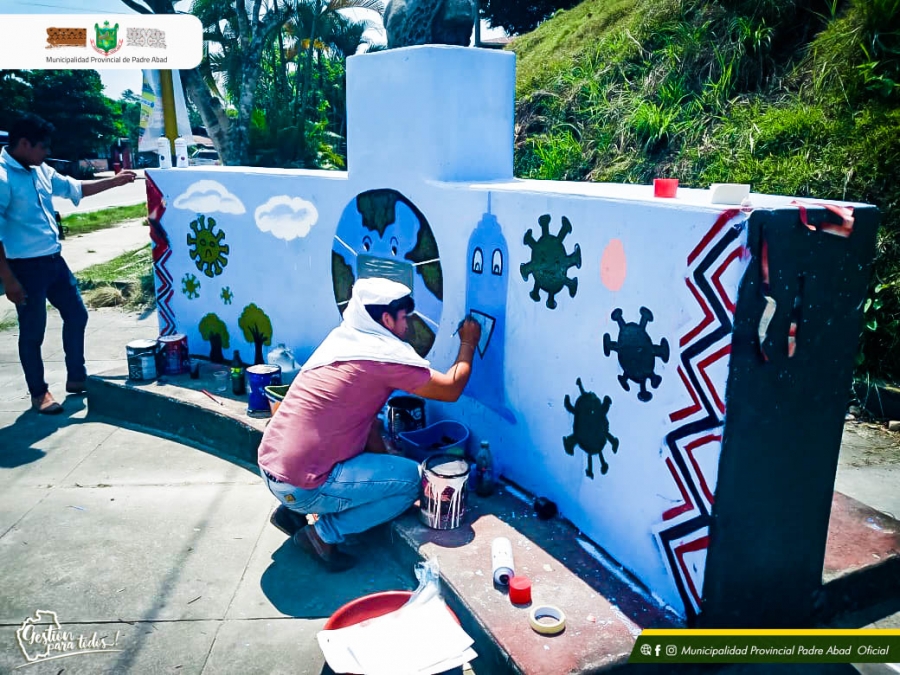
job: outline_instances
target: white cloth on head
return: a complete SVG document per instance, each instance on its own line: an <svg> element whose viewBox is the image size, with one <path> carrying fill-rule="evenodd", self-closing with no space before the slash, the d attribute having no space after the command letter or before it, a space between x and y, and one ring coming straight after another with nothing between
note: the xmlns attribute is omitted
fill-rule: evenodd
<svg viewBox="0 0 900 675"><path fill-rule="evenodd" d="M371 317L365 309L365 305L385 305L412 293L408 287L398 282L381 278L365 278L357 281L353 286L351 298L344 312L341 324L330 333L302 367L304 371L338 362L353 361L374 361L430 368L430 363L418 355L410 344L400 339Z"/></svg>

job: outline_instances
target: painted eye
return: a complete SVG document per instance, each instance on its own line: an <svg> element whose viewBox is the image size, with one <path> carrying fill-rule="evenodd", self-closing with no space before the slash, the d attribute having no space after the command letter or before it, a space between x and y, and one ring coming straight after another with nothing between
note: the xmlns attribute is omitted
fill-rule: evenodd
<svg viewBox="0 0 900 675"><path fill-rule="evenodd" d="M472 272L477 274L481 274L483 269L483 253L481 248L476 247L473 253L472 265L471 266Z"/></svg>
<svg viewBox="0 0 900 675"><path fill-rule="evenodd" d="M492 256L492 266L491 268L492 274L500 276L503 272L503 257L502 253L500 249L495 249Z"/></svg>
<svg viewBox="0 0 900 675"><path fill-rule="evenodd" d="M363 238L362 246L363 244L363 249L367 252L371 249L372 245L372 243L371 239L367 236Z"/></svg>
<svg viewBox="0 0 900 675"><path fill-rule="evenodd" d="M391 237L391 253L394 257L397 255L399 248L399 240L395 237Z"/></svg>

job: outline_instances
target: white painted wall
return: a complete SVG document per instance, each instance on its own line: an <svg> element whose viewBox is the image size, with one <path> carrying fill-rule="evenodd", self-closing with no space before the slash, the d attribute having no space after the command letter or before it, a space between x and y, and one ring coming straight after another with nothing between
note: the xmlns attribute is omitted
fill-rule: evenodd
<svg viewBox="0 0 900 675"><path fill-rule="evenodd" d="M689 454L694 459L676 470L665 435L706 413L690 410L694 400L678 370L696 369L705 396L725 400L730 333L709 346L689 365L681 363L680 353L716 328L686 282L707 256L722 293L733 302L747 264L742 214L716 225L725 207L710 204L707 190L680 190L677 199L654 199L651 187L512 180L512 119L513 56L505 53L449 47L419 47L351 58L349 67L350 173L220 167L147 171L163 193L168 207L161 221L174 251L165 264L177 287L170 305L178 331L188 334L192 353L208 351L196 328L205 313L214 312L227 323L233 348L249 361L254 353L236 325L242 308L252 301L265 310L275 327L272 343L285 342L302 361L340 320L332 288L331 253L340 217L359 193L378 188L397 189L423 213L435 234L443 271L443 304L436 342L428 357L437 370L451 366L459 344L453 330L466 311L487 302L492 312L505 311L505 329L477 360L469 394L456 404L429 406L430 421L449 416L472 429L472 444L488 439L501 472L527 489L557 502L563 514L679 612L695 600L676 591L675 576L702 588L706 548L688 545L683 552L684 567L666 562L659 534L697 514L699 504L685 506L679 482L705 486L714 494L720 442L701 442ZM610 314L621 307L626 322L638 322L642 305L654 313L647 330L655 345L665 338L670 350L669 362L655 361L662 382L647 402L638 401L636 383L627 393L616 378L622 372L615 353L604 356L604 333L616 341L619 329ZM528 229L540 238L539 216L550 214L549 234L556 235L565 215L573 228L564 243L567 254L580 247L582 264L567 274L579 282L574 298L564 289L549 310L544 291L537 303L529 296L534 280L523 281L519 266L531 260L532 250L522 242ZM608 414L610 433L619 440L619 452L603 451L610 468L604 476L595 460L593 479L585 476L586 454L578 448L566 455L562 439L573 433L573 415L563 406L566 395L575 403L579 377L585 389L613 401ZM481 222L500 229L505 240L502 305L472 277L470 236ZM209 278L196 269L187 245L190 223L200 213L215 218L230 249L223 274ZM604 252L615 239L621 243L627 270L614 284L600 278ZM189 273L200 279L200 297L189 300L181 291L181 279ZM752 195L753 201L772 207L787 207L788 198ZM715 429L681 440L682 445L715 436ZM233 304L225 306L219 294L226 285L234 294ZM703 539L705 530L687 533L682 544ZM502 370L493 362L503 345ZM502 375L485 382L492 369ZM722 239L737 225L733 239Z"/></svg>

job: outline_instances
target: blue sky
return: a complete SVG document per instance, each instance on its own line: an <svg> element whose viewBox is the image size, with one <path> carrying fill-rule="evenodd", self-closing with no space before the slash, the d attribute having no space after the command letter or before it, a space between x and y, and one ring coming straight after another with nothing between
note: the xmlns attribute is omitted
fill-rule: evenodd
<svg viewBox="0 0 900 675"><path fill-rule="evenodd" d="M132 10L119 0L0 0L0 14L133 14ZM126 88L140 94L142 84L141 70L129 71L125 70L98 70L105 87L106 95L117 100ZM502 29L490 29L483 21L481 34L484 39L504 34ZM379 17L373 12L361 12L354 18L380 21ZM182 0L176 4L176 8L181 11L189 12L191 4L190 0ZM371 40L379 40L378 34L371 36ZM383 28L378 33L383 36ZM379 39L384 43L384 37Z"/></svg>

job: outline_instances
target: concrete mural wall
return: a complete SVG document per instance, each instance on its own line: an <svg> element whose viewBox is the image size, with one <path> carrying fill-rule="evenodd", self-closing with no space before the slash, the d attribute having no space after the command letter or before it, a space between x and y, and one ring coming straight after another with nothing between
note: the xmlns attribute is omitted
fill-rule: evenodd
<svg viewBox="0 0 900 675"><path fill-rule="evenodd" d="M455 325L469 310L481 321L483 332L467 394L455 405L429 405L429 422L448 416L470 426L474 442L489 440L501 473L527 489L557 502L563 514L677 612L694 618L700 611L725 420L734 313L742 278L755 261L748 238L758 211L712 205L706 190L681 190L677 199L653 199L651 187L512 180L512 108L515 63L511 54L459 48L419 47L351 58L348 73L350 173L231 168L148 171L161 333L186 332L192 353L227 359L236 348L246 362L262 356L268 347L284 341L302 362L338 322L354 280L363 276L389 276L412 286L417 307L411 343L439 369L447 369L456 355ZM788 198L752 195L754 205L797 215Z"/></svg>

